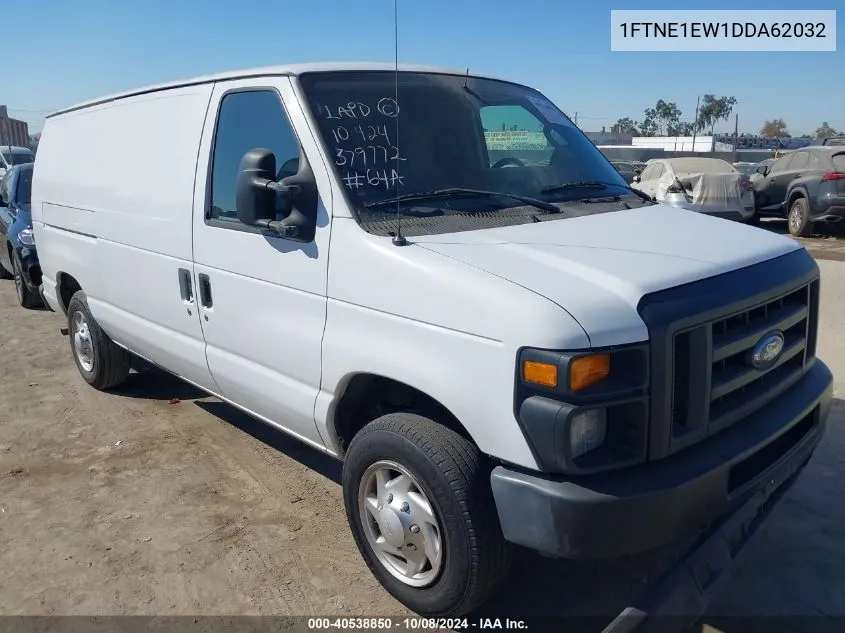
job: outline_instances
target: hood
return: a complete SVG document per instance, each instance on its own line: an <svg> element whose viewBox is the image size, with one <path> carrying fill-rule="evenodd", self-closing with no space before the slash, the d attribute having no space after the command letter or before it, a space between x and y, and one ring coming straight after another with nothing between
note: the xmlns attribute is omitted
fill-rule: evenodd
<svg viewBox="0 0 845 633"><path fill-rule="evenodd" d="M560 305L582 325L594 347L622 344L647 340L648 333L636 310L639 301L646 294L728 272L803 248L791 239L749 226L667 206L656 205L645 208L484 230L412 238L415 244L518 284Z"/></svg>

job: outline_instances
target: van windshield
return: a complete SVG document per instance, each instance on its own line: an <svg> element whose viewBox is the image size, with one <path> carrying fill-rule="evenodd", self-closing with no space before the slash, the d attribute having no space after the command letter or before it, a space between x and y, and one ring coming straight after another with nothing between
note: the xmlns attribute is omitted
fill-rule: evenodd
<svg viewBox="0 0 845 633"><path fill-rule="evenodd" d="M397 209L403 215L402 231L409 235L441 233L548 220L619 210L645 203L628 188L622 177L591 142L556 106L534 89L502 81L445 74L402 71L398 74L382 71L341 71L302 74L300 80L323 141L359 222L369 232L388 234L395 228Z"/></svg>

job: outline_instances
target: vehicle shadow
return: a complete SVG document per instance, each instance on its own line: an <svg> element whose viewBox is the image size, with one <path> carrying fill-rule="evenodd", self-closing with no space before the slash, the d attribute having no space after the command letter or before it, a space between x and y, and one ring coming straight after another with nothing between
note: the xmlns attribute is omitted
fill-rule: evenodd
<svg viewBox="0 0 845 633"><path fill-rule="evenodd" d="M116 395L133 398L155 400L192 400L209 396L204 391L167 372L156 367L133 355L131 370L126 382L110 391Z"/></svg>
<svg viewBox="0 0 845 633"><path fill-rule="evenodd" d="M210 414L230 424L268 446L280 452L335 483L341 485L342 463L338 460L306 444L222 401L215 399L207 401L198 400L194 404Z"/></svg>
<svg viewBox="0 0 845 633"><path fill-rule="evenodd" d="M132 362L132 371L124 384L111 390L112 394L133 398L170 401L175 400L191 401L206 412L239 429L259 441L292 458L337 484L340 484L342 467L339 461L301 442L281 431L252 417L235 407L217 399L206 392L163 370L133 355Z"/></svg>

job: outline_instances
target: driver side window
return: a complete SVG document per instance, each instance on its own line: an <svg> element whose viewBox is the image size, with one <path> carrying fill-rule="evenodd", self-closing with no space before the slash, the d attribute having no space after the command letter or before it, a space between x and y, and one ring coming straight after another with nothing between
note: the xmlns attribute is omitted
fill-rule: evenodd
<svg viewBox="0 0 845 633"><path fill-rule="evenodd" d="M554 149L544 134L544 124L527 109L519 105L497 105L480 107L480 116L491 167L499 163L502 167L515 166L548 166Z"/></svg>
<svg viewBox="0 0 845 633"><path fill-rule="evenodd" d="M274 153L278 180L297 173L300 153L299 142L289 122L278 93L268 88L227 93L221 100L213 151L210 219L237 222L236 202L236 183L241 159L246 152L254 148L268 148ZM279 197L277 207L277 219L282 219L288 212L286 199Z"/></svg>

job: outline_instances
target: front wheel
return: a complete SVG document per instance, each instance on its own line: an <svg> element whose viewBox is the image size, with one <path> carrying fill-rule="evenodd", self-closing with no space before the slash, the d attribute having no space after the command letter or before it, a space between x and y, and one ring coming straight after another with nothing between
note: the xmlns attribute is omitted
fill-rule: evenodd
<svg viewBox="0 0 845 633"><path fill-rule="evenodd" d="M503 538L490 488L489 471L483 455L468 439L426 417L410 413L393 413L381 417L367 425L351 442L343 468L343 492L347 517L358 548L369 568L386 590L411 610L424 616L462 616L482 604L503 581L510 563L510 548Z"/></svg>
<svg viewBox="0 0 845 633"><path fill-rule="evenodd" d="M69 336L73 355L80 373L87 383L99 390L105 390L123 383L129 375L131 360L129 352L115 344L99 326L90 312L85 294L80 290L73 295L68 305Z"/></svg>
<svg viewBox="0 0 845 633"><path fill-rule="evenodd" d="M797 237L804 237L809 236L812 232L813 224L810 219L807 199L800 197L795 199L790 208L788 215L788 227L791 235Z"/></svg>

